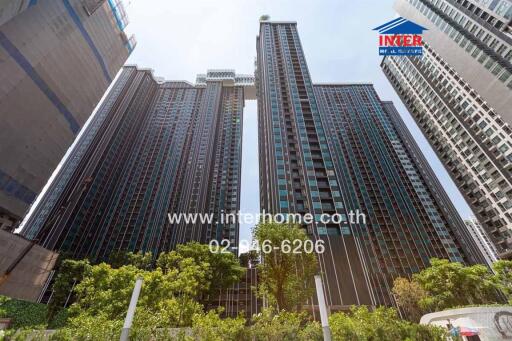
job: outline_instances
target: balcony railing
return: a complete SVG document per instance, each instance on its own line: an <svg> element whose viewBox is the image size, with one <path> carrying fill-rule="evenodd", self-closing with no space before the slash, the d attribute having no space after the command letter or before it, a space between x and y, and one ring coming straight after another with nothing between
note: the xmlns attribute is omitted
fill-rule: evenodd
<svg viewBox="0 0 512 341"><path fill-rule="evenodd" d="M121 0L108 0L108 3L114 15L116 22L118 26L121 31L124 31L124 29L128 24L129 23L127 15L123 4Z"/></svg>

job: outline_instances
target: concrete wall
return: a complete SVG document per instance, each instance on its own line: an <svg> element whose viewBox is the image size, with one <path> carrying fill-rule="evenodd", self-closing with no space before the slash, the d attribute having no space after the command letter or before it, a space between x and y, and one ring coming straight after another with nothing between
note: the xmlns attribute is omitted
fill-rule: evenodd
<svg viewBox="0 0 512 341"><path fill-rule="evenodd" d="M447 310L424 315L421 319L420 324L429 324L444 327L449 323L456 327L476 328L479 332L479 336L482 341L493 340L508 340L512 339L512 306L497 306L493 307L472 307Z"/></svg>
<svg viewBox="0 0 512 341"><path fill-rule="evenodd" d="M38 0L35 4L0 26L0 116L2 120L0 137L0 208L18 217L22 217L44 185L115 76L128 57L130 50L126 44L127 37L119 28L109 5L106 1L90 15L85 11L82 0Z"/></svg>
<svg viewBox="0 0 512 341"><path fill-rule="evenodd" d="M0 295L31 301L37 300L57 259L58 254L34 244L9 275L6 281L0 285ZM16 260L31 244L31 242L15 234L0 229L0 276L5 274L6 271Z"/></svg>
<svg viewBox="0 0 512 341"><path fill-rule="evenodd" d="M8 21L17 15L22 12L30 6L30 0L0 0L0 25L1 25Z"/></svg>
<svg viewBox="0 0 512 341"><path fill-rule="evenodd" d="M16 222L13 218L6 214L2 214L0 211L0 230L3 230L12 231Z"/></svg>

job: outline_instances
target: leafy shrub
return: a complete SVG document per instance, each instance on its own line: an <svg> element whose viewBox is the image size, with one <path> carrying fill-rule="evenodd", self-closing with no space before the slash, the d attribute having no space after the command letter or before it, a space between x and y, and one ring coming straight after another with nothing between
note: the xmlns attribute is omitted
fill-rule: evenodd
<svg viewBox="0 0 512 341"><path fill-rule="evenodd" d="M65 327L67 325L69 316L69 312L67 308L62 308L55 316L52 321L49 322L47 328L50 329L57 329Z"/></svg>
<svg viewBox="0 0 512 341"><path fill-rule="evenodd" d="M246 320L242 317L221 319L218 312L214 311L210 311L205 314L194 314L192 327L194 336L199 340L218 341L236 341L244 339L245 326Z"/></svg>
<svg viewBox="0 0 512 341"><path fill-rule="evenodd" d="M82 315L70 318L68 326L57 331L50 339L53 341L88 340L94 341L107 340L118 340L123 326L123 320L113 320L102 314L96 316Z"/></svg>
<svg viewBox="0 0 512 341"><path fill-rule="evenodd" d="M49 303L48 304L47 319L51 321L56 317L63 308L69 298L72 298L73 294L72 290L76 284L81 282L84 278L90 274L91 268L89 261L85 260L79 260L65 259L60 262L57 276L52 288L53 294Z"/></svg>
<svg viewBox="0 0 512 341"><path fill-rule="evenodd" d="M4 296L0 296L0 318L11 318L12 320L10 327L12 329L29 328L40 328L46 326L46 317L47 309L46 305L16 299L12 299Z"/></svg>
<svg viewBox="0 0 512 341"><path fill-rule="evenodd" d="M323 333L322 328L319 322L313 321L308 323L298 332L298 339L301 340L322 341L323 339Z"/></svg>
<svg viewBox="0 0 512 341"><path fill-rule="evenodd" d="M250 329L251 340L260 341L308 341L323 340L319 323L308 321L308 315L305 313L288 312L284 311L277 313L272 309L265 309L259 314L253 317L253 324Z"/></svg>
<svg viewBox="0 0 512 341"><path fill-rule="evenodd" d="M392 341L402 340L415 341L442 341L447 340L446 333L443 329L430 326L421 325L402 320L398 316L396 311L392 308L380 307L370 312L366 306L360 306L351 308L350 313L335 313L329 318L333 339L337 341L363 341L367 340Z"/></svg>

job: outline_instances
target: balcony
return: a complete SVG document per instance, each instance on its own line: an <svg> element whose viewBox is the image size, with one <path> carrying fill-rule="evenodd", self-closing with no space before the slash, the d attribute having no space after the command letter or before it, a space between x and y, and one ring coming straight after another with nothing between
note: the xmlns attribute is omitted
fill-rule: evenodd
<svg viewBox="0 0 512 341"><path fill-rule="evenodd" d="M123 4L121 0L108 0L108 3L112 11L115 18L117 24L120 30L123 31L128 24L129 23L127 15Z"/></svg>

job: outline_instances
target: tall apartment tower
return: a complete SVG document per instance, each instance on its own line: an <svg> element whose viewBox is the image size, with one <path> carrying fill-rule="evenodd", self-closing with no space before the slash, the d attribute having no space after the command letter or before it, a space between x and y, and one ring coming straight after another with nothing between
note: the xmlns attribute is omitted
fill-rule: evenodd
<svg viewBox="0 0 512 341"><path fill-rule="evenodd" d="M482 1L457 0L397 0L394 7L400 15L428 29L424 34L424 56L385 57L381 65L384 72L465 197L478 219L493 241L502 257L512 256L512 91L512 2L508 0Z"/></svg>
<svg viewBox="0 0 512 341"><path fill-rule="evenodd" d="M238 225L234 223L217 224L221 212L238 212L240 203L240 188L242 121L245 96L254 96L254 76L237 75L231 70L213 70L204 75L199 75L195 85L182 81L156 81L151 71L130 66L124 68L117 81L84 131L34 211L24 222L22 234L29 238L36 239L45 247L70 254L75 257L89 257L95 259L107 259L113 251L150 251L156 254L173 248L177 244L194 240L206 243L213 239L230 239L235 246L238 242ZM169 222L168 213L197 213L214 213L212 222Z"/></svg>
<svg viewBox="0 0 512 341"><path fill-rule="evenodd" d="M498 254L496 248L489 238L487 234L478 221L478 220L473 217L472 218L464 220L468 230L472 237L484 256L487 264L491 268L492 264L498 260Z"/></svg>
<svg viewBox="0 0 512 341"><path fill-rule="evenodd" d="M486 257L480 248L478 242L474 240L473 235L466 227L466 221L462 219L452 201L447 194L414 138L391 100L382 102L385 111L409 155L426 184L427 189L431 192L432 198L437 204L436 208L442 211L443 218L445 219L447 224L453 232L455 240L459 241L469 264L488 264Z"/></svg>
<svg viewBox="0 0 512 341"><path fill-rule="evenodd" d="M276 22L262 21L257 39L257 70L256 75L258 106L259 151L260 173L260 208L271 214L286 213L314 214L331 213L347 214L327 143L327 138L321 119L311 79L307 67L295 22ZM360 245L351 228L340 224L320 224L307 227L309 235L315 239L322 238L326 244L326 252L319 255L319 261L324 278L328 305L340 309L355 304L375 304Z"/></svg>
<svg viewBox="0 0 512 341"><path fill-rule="evenodd" d="M0 138L0 216L14 223L20 219L43 187L127 58L134 47L134 39L129 39L123 31L127 22L122 5L119 1L63 0L15 1L0 1L0 116L2 120L2 131Z"/></svg>
<svg viewBox="0 0 512 341"><path fill-rule="evenodd" d="M394 303L390 290L395 277L407 277L429 266L429 260L433 257L468 263L484 262L478 249L467 235L465 239L460 239L461 232L465 231L464 225L457 225L448 214L459 215L455 212L446 212L441 208L445 201L437 199L447 195L441 188L432 186L436 176L422 171L423 164L416 159L415 151L401 135L390 114L390 110L397 111L391 103L382 103L371 84L324 84L315 86L315 92L337 176L345 206L348 210L365 212L366 222L352 225L353 232L360 241L374 294L378 303L389 305Z"/></svg>
<svg viewBox="0 0 512 341"><path fill-rule="evenodd" d="M321 238L326 241L327 251L319 256L320 269L325 276L327 300L332 309L343 308L351 304L394 304L391 289L393 279L399 276L408 276L428 266L430 257L448 258L454 261L472 262L460 245L455 231L459 229L441 208L435 196L440 188L430 186L432 174L421 173L413 152L401 137L387 111L392 104L382 103L371 84L312 84L295 23L261 21L258 39L257 86L258 96L261 208L270 213L311 213L317 217L323 214L348 214L358 211L366 215L366 220L347 219L347 223L314 224L305 228L313 239Z"/></svg>

